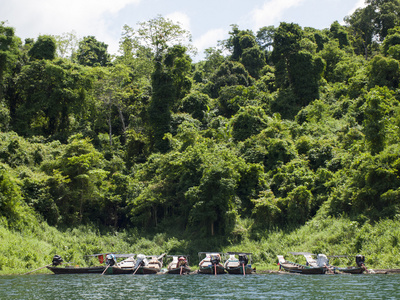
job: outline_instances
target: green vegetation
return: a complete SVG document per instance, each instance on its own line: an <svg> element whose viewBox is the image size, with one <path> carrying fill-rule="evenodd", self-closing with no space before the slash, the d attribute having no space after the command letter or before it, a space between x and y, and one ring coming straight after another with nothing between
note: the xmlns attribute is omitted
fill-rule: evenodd
<svg viewBox="0 0 400 300"><path fill-rule="evenodd" d="M219 47L207 49L204 60L194 63L190 57L194 50L190 43L190 34L178 25L160 16L132 27L125 25L120 42L120 55L112 56L107 53L107 45L90 35L78 41L73 33L56 36L45 35L22 42L5 22L0 24L0 190L0 274L21 273L50 263L53 255L58 254L75 264L94 264L83 260L84 255L109 251L160 254L165 252L191 254L191 264L196 265L198 251L245 251L254 253L253 262L258 268L276 268L276 255L295 250L329 254L365 254L368 268L399 268L400 210L400 29L400 0L382 1L366 0L367 6L346 17L344 26L335 21L329 29L301 28L298 24L281 23L279 27L267 26L254 33L233 25L228 39L219 43Z"/></svg>

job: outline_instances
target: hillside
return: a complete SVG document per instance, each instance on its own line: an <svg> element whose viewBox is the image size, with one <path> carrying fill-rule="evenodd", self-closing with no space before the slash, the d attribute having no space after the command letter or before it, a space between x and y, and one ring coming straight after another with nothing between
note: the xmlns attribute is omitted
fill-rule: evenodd
<svg viewBox="0 0 400 300"><path fill-rule="evenodd" d="M400 102L400 1L390 1L368 1L366 6L345 17L345 26L336 21L327 29L304 28L294 23L281 23L279 27L265 26L255 33L232 25L229 39L206 51L206 59L195 64L192 60L193 49L189 42L190 33L161 16L140 24L136 28L125 26L120 41L120 55L112 56L107 53L107 45L92 36L83 37L72 50L66 47L75 37L43 35L23 42L5 22L0 23L0 248L5 255L0 261L0 274L15 273L49 263L56 253L82 265L84 254L113 251L188 253L193 257L199 251L246 251L254 253L254 262L263 268L273 268L277 255L296 250L330 254L365 254L367 266L386 268L400 267L398 258L400 231Z"/></svg>

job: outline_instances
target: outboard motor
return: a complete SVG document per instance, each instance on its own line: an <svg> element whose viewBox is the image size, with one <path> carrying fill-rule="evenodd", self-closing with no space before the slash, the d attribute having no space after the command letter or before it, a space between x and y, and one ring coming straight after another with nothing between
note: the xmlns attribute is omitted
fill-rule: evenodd
<svg viewBox="0 0 400 300"><path fill-rule="evenodd" d="M249 260L248 259L247 255L245 254L239 254L239 259L240 265L247 265Z"/></svg>
<svg viewBox="0 0 400 300"><path fill-rule="evenodd" d="M62 256L56 255L55 254L52 260L52 265L55 266L62 264L63 260L61 257Z"/></svg>
<svg viewBox="0 0 400 300"><path fill-rule="evenodd" d="M220 263L221 259L222 258L218 255L211 255L210 258L211 263L214 265L218 265Z"/></svg>
<svg viewBox="0 0 400 300"><path fill-rule="evenodd" d="M357 255L356 258L356 263L358 267L361 267L365 265L365 256L361 255Z"/></svg>
<svg viewBox="0 0 400 300"><path fill-rule="evenodd" d="M114 255L112 254L107 254L106 257L106 265L112 266L116 264L116 259Z"/></svg>

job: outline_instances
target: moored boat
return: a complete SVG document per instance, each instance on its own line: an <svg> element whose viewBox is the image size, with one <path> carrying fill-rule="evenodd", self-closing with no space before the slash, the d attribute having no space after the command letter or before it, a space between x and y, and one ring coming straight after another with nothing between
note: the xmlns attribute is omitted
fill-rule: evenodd
<svg viewBox="0 0 400 300"><path fill-rule="evenodd" d="M328 256L324 254L318 254L316 260L311 256L315 256L315 254L299 252L291 252L291 254L296 255L303 255L306 259L306 265L296 263L285 260L283 256L278 256L279 263L280 269L293 273L308 274L361 274L367 270L364 263L365 261L365 257L361 255L356 255L356 262L357 266L345 267L339 267L330 265L328 257L340 258L343 257L351 257L347 255L338 255Z"/></svg>
<svg viewBox="0 0 400 300"><path fill-rule="evenodd" d="M158 256L153 255L147 256L143 254L139 254L136 258L137 259L131 258L131 262L125 261L125 265L118 265L112 266L110 270L107 270L106 274L130 274L134 275L136 274L140 275L151 274L156 274L161 271L163 263L163 258L165 254Z"/></svg>
<svg viewBox="0 0 400 300"><path fill-rule="evenodd" d="M219 274L223 274L225 273L225 269L223 265L221 263L221 255L220 253L212 252L199 252L199 258L205 255L205 256L201 261L200 260L198 273L201 274L212 274L216 275Z"/></svg>
<svg viewBox="0 0 400 300"><path fill-rule="evenodd" d="M251 267L251 254L253 253L233 252L227 252L228 258L225 262L224 265L225 270L230 274L240 274L244 275L253 273L256 270Z"/></svg>
<svg viewBox="0 0 400 300"><path fill-rule="evenodd" d="M356 262L356 266L344 267L334 267L335 272L339 273L354 274L361 274L365 272L368 272L366 267L365 264L365 256L361 255L356 255L355 258ZM328 256L331 257L338 258L345 257L347 258L352 256L346 255L336 255L332 256Z"/></svg>
<svg viewBox="0 0 400 300"><path fill-rule="evenodd" d="M166 257L172 257L172 261L168 264L167 271L168 274L181 274L179 275L191 273L190 272L191 270L189 266L188 267L188 262L187 255L171 255Z"/></svg>
<svg viewBox="0 0 400 300"><path fill-rule="evenodd" d="M119 254L103 253L99 254L88 255L85 257L97 257L101 264L105 263L105 265L93 266L87 267L83 267L67 265L63 266L63 259L58 255L54 255L51 266L46 267L55 274L102 274L105 270L111 266L116 263L116 258L123 257L131 256L134 254Z"/></svg>
<svg viewBox="0 0 400 300"><path fill-rule="evenodd" d="M325 274L329 270L326 263L321 258L319 262L312 258L313 254L309 253L292 253L290 254L297 255L303 255L306 259L306 264L300 264L295 262L287 261L282 255L278 255L279 264L279 268L291 273L306 274Z"/></svg>

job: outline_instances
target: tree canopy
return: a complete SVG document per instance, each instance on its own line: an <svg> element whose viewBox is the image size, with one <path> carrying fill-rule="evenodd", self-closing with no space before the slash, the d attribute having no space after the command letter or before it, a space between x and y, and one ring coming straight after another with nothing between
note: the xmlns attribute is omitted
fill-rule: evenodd
<svg viewBox="0 0 400 300"><path fill-rule="evenodd" d="M194 63L190 34L177 23L160 16L132 27L126 24L120 37L120 54L111 56L105 43L89 35L78 42L73 35L56 36L43 35L21 42L13 28L0 22L0 218L15 219L26 207L53 226L74 226L92 224L114 229L135 228L149 232L178 231L189 236L215 236L236 239L246 236L262 237L269 228L291 229L300 227L318 216L332 217L345 216L361 224L377 222L383 218L396 219L400 210L399 192L400 114L400 52L399 1L383 1L367 0L366 5L345 18L345 26L336 21L327 29L302 28L299 24L282 22L276 27L266 24L257 33L232 25L228 38L215 47L207 49L203 60ZM250 224L245 231L242 224Z"/></svg>

